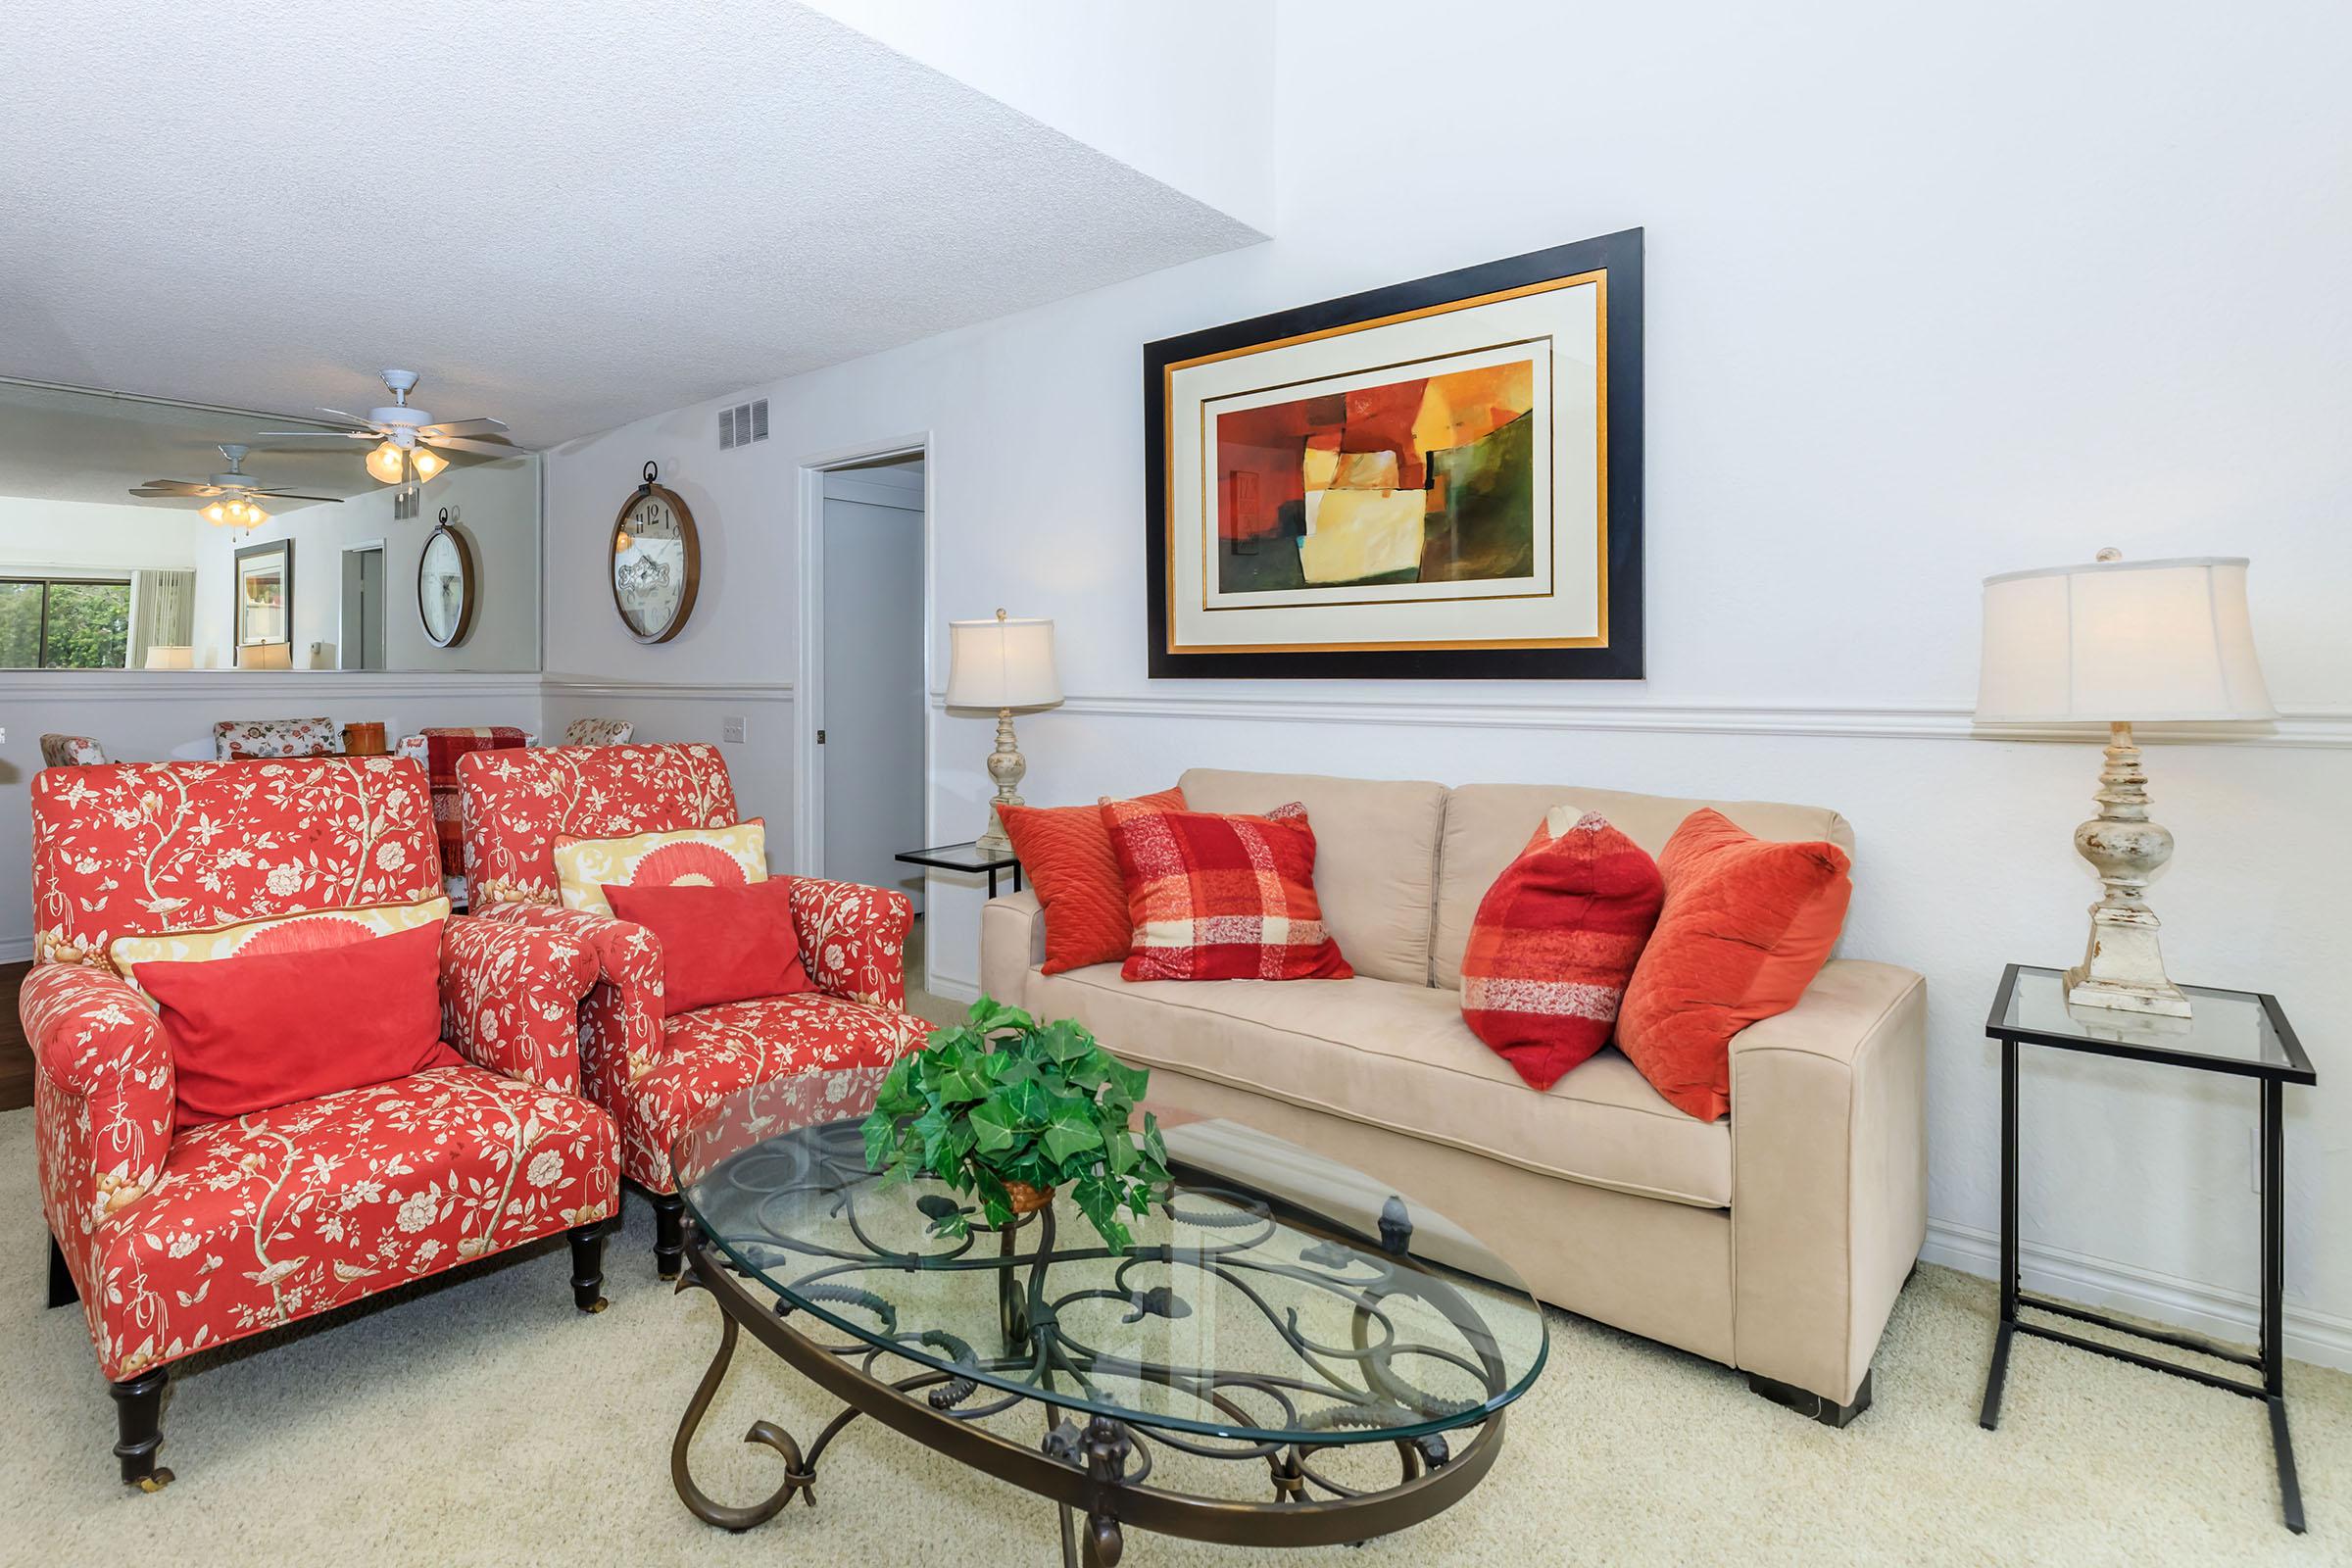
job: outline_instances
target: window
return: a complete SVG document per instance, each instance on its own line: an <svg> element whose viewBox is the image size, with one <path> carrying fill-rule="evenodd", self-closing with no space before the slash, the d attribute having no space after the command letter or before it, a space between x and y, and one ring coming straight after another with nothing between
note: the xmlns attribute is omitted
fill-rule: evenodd
<svg viewBox="0 0 2352 1568"><path fill-rule="evenodd" d="M123 668L126 662L130 617L130 585L127 579L55 579L0 576L0 668Z"/></svg>

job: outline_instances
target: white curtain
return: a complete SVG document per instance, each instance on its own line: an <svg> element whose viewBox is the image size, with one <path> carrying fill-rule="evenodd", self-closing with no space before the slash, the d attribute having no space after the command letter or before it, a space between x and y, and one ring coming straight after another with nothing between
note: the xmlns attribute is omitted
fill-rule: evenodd
<svg viewBox="0 0 2352 1568"><path fill-rule="evenodd" d="M126 656L126 667L144 668L149 651L153 647L186 647L192 643L193 613L196 573L192 570L140 570L133 573L131 636Z"/></svg>

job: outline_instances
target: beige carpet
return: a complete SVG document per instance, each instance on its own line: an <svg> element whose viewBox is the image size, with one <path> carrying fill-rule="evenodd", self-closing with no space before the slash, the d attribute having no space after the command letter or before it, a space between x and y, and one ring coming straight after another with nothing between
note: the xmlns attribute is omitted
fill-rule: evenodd
<svg viewBox="0 0 2352 1568"><path fill-rule="evenodd" d="M179 1479L156 1496L125 1494L114 1479L112 1416L77 1309L42 1310L43 1253L29 1110L0 1114L0 1563L150 1563L1043 1564L1055 1560L1053 1510L1029 1494L970 1474L870 1422L854 1424L824 1458L815 1510L800 1507L741 1538L707 1529L683 1511L667 1476L673 1427L715 1344L715 1308L700 1293L675 1298L652 1277L648 1211L634 1200L610 1260L611 1311L587 1318L571 1309L562 1246L415 1288L385 1304L271 1336L265 1348L183 1362L166 1412L164 1458ZM1906 1291L1877 1364L1877 1407L1840 1434L1765 1404L1731 1371L1556 1313L1549 1368L1510 1415L1507 1446L1492 1475L1449 1514L1370 1546L1269 1555L1133 1534L1126 1561L1141 1565L1269 1561L1345 1568L1433 1564L1725 1563L2205 1564L2352 1562L2352 1377L2294 1364L2288 1375L2312 1533L2298 1541L2279 1528L2263 1413L2253 1402L2042 1343L2020 1342L2000 1432L1975 1426L1992 1297L1984 1283L1927 1267ZM808 1439L832 1409L749 1339L697 1445L699 1479L722 1499L748 1501L772 1485L775 1456L737 1440L758 1415Z"/></svg>

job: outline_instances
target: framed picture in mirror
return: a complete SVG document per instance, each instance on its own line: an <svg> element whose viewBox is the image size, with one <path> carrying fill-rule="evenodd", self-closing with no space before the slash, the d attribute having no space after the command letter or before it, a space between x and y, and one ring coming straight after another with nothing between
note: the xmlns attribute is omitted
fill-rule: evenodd
<svg viewBox="0 0 2352 1568"><path fill-rule="evenodd" d="M426 636L436 647L447 648L462 642L468 632L475 602L475 573L472 553L464 536L449 521L447 509L442 509L437 526L426 538L419 560L416 588L419 614Z"/></svg>
<svg viewBox="0 0 2352 1568"><path fill-rule="evenodd" d="M234 552L234 599L232 622L236 662L240 666L285 668L290 664L294 541L281 540L240 548Z"/></svg>

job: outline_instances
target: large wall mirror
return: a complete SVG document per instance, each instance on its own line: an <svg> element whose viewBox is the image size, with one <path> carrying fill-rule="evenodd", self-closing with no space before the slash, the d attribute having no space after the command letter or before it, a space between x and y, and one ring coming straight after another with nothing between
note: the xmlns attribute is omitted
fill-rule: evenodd
<svg viewBox="0 0 2352 1568"><path fill-rule="evenodd" d="M382 484L368 472L364 442L264 436L261 432L327 428L297 417L0 379L0 669L533 671L541 666L541 468L536 454L500 458L461 454L426 483ZM132 495L159 479L205 485L232 472L265 493L240 512L235 489L213 495ZM453 569L448 534L436 534L443 514L465 545L464 572ZM463 615L452 618L450 598L418 592L446 580L463 598Z"/></svg>

